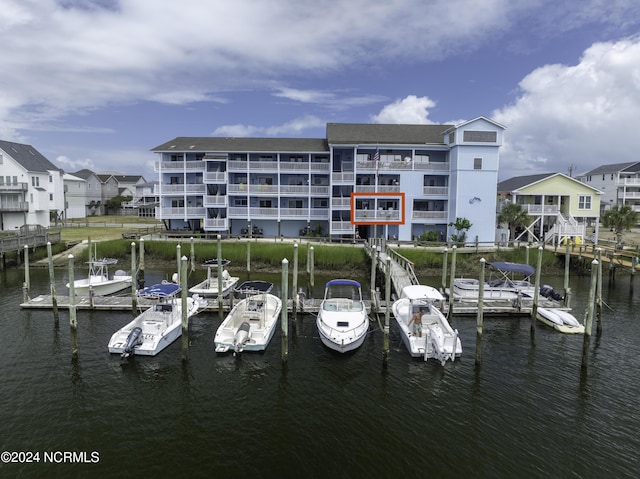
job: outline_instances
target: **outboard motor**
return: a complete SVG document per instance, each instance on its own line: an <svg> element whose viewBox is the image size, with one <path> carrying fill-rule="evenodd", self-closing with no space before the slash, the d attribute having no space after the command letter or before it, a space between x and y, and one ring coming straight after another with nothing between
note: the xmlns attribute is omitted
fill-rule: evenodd
<svg viewBox="0 0 640 479"><path fill-rule="evenodd" d="M123 353L121 354L121 358L126 358L133 354L135 348L143 344L142 335L142 329L139 327L135 327L130 333L127 338Z"/></svg>
<svg viewBox="0 0 640 479"><path fill-rule="evenodd" d="M542 285L540 288L540 294L544 297L555 300L556 301L561 301L563 300L563 296L559 293L554 290L550 285Z"/></svg>
<svg viewBox="0 0 640 479"><path fill-rule="evenodd" d="M243 351L245 343L249 340L250 324L247 322L243 322L240 326L235 336L234 341L235 346L234 351L236 353L240 353Z"/></svg>

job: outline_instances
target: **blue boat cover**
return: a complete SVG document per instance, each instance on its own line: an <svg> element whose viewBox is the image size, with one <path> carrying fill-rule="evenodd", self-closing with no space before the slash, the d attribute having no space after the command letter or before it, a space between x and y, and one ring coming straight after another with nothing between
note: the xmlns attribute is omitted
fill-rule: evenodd
<svg viewBox="0 0 640 479"><path fill-rule="evenodd" d="M157 298L166 297L174 295L181 291L181 286L175 283L167 282L157 284L144 288L138 292L138 296L143 296Z"/></svg>
<svg viewBox="0 0 640 479"><path fill-rule="evenodd" d="M535 271L534 267L527 264L514 263L510 262L492 262L488 264L497 269L503 272L512 273L518 273L522 274L527 277L532 275Z"/></svg>
<svg viewBox="0 0 640 479"><path fill-rule="evenodd" d="M326 283L326 287L328 287L332 285L346 285L355 286L359 288L361 287L360 283L354 280L346 279L336 279L334 280L330 280L330 281Z"/></svg>

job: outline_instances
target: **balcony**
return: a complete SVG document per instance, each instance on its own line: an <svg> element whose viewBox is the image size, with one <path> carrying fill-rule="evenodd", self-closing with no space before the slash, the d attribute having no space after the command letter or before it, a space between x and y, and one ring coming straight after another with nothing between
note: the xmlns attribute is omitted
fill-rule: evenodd
<svg viewBox="0 0 640 479"><path fill-rule="evenodd" d="M186 171L205 170L205 161L176 161L162 162L158 161L160 162L155 162L154 169L155 172L179 172Z"/></svg>
<svg viewBox="0 0 640 479"><path fill-rule="evenodd" d="M2 184L0 184L0 192L24 192L28 191L28 183L24 182L24 183Z"/></svg>
<svg viewBox="0 0 640 479"><path fill-rule="evenodd" d="M226 207L228 203L228 197L224 195L205 195L203 202L204 207Z"/></svg>
<svg viewBox="0 0 640 479"><path fill-rule="evenodd" d="M423 196L427 196L432 197L436 196L448 198L449 192L449 188L446 186L424 186L423 189Z"/></svg>
<svg viewBox="0 0 640 479"><path fill-rule="evenodd" d="M396 222L400 221L400 210L355 210L354 215L355 221L360 222L374 222L378 221L383 222Z"/></svg>
<svg viewBox="0 0 640 479"><path fill-rule="evenodd" d="M161 185L154 185L154 194L159 196L160 195L181 195L186 193L189 194L204 194L206 191L206 185L202 184L165 184Z"/></svg>
<svg viewBox="0 0 640 479"><path fill-rule="evenodd" d="M349 221L331 221L331 234L354 234L354 225Z"/></svg>
<svg viewBox="0 0 640 479"><path fill-rule="evenodd" d="M355 177L355 173L351 171L345 171L341 172L332 172L332 180L333 184L353 184Z"/></svg>
<svg viewBox="0 0 640 479"><path fill-rule="evenodd" d="M335 197L331 199L331 204L332 208L337 209L349 209L351 204L351 200L350 197Z"/></svg>
<svg viewBox="0 0 640 479"><path fill-rule="evenodd" d="M2 201L0 204L0 212L28 212L29 208L29 202L20 202Z"/></svg>
<svg viewBox="0 0 640 479"><path fill-rule="evenodd" d="M209 218L204 219L204 230L224 231L228 230L229 226L228 223L228 219L224 218L220 219L214 218L215 219Z"/></svg>
<svg viewBox="0 0 640 479"><path fill-rule="evenodd" d="M206 214L206 209L203 207L156 207L155 211L155 215L157 219L178 219L199 218L203 218Z"/></svg>
<svg viewBox="0 0 640 479"><path fill-rule="evenodd" d="M522 205L525 209L528 214L533 216L550 215L557 215L560 211L559 205L534 205L530 204L528 205Z"/></svg>
<svg viewBox="0 0 640 479"><path fill-rule="evenodd" d="M412 219L417 220L447 220L448 214L446 211L420 211L414 210L412 213Z"/></svg>
<svg viewBox="0 0 640 479"><path fill-rule="evenodd" d="M223 184L227 183L227 172L204 172L203 179L204 183L215 184Z"/></svg>

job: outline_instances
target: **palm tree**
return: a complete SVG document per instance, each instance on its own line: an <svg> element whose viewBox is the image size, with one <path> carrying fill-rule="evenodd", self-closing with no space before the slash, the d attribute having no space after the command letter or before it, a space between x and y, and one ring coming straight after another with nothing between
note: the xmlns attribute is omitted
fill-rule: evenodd
<svg viewBox="0 0 640 479"><path fill-rule="evenodd" d="M602 217L602 223L605 228L611 228L616 234L618 244L621 244L622 234L624 230L628 231L639 222L638 213L629 206L625 205L616 205L605 211Z"/></svg>
<svg viewBox="0 0 640 479"><path fill-rule="evenodd" d="M517 228L526 226L531 221L525 209L521 205L514 203L507 203L502 208L497 218L498 223L507 223L510 233L510 239L515 241L515 232Z"/></svg>

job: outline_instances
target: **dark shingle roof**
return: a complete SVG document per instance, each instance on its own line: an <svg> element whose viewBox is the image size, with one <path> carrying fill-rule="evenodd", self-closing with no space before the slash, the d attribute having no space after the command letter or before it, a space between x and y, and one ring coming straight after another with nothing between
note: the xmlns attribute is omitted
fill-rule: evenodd
<svg viewBox="0 0 640 479"><path fill-rule="evenodd" d="M454 125L432 125L380 124L361 124L327 123L327 140L329 144L355 144L368 143L375 144L379 143L386 144L409 144L413 145L430 144L444 145L443 133Z"/></svg>
<svg viewBox="0 0 640 479"><path fill-rule="evenodd" d="M231 137L227 138L221 137L178 137L150 150L156 152L187 152L191 151L200 152L279 152L328 152L328 147L325 139L285 138L239 138Z"/></svg>
<svg viewBox="0 0 640 479"><path fill-rule="evenodd" d="M602 165L592 170L587 172L578 176L584 176L604 174L615 173L626 170L631 167L638 164L638 162L627 162L625 163L618 163L614 164Z"/></svg>
<svg viewBox="0 0 640 479"><path fill-rule="evenodd" d="M512 192L530 184L537 182L554 175L559 173L546 173L544 174L540 174L515 177L502 181L497 184L497 193L507 193Z"/></svg>
<svg viewBox="0 0 640 479"><path fill-rule="evenodd" d="M86 180L87 179L92 175L96 174L92 171L88 169L83 169L71 174L73 174L73 175Z"/></svg>
<svg viewBox="0 0 640 479"><path fill-rule="evenodd" d="M10 142L0 140L0 147L3 151L17 162L28 171L44 172L53 170L58 171L62 171L41 154L31 145Z"/></svg>

